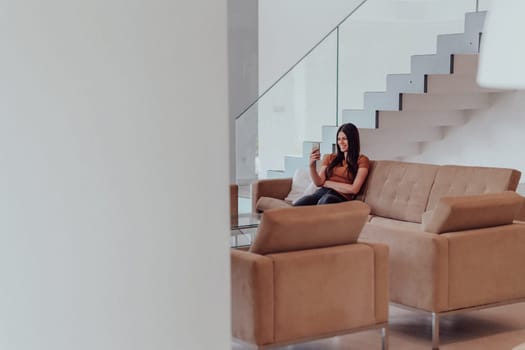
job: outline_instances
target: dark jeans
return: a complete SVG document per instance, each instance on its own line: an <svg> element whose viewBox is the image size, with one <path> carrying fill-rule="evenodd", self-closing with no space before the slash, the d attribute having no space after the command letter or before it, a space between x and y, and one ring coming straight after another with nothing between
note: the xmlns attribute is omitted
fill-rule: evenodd
<svg viewBox="0 0 525 350"><path fill-rule="evenodd" d="M304 196L297 200L294 204L294 206L300 206L315 205L335 203L344 202L349 200L333 189L327 188L322 187L312 194Z"/></svg>

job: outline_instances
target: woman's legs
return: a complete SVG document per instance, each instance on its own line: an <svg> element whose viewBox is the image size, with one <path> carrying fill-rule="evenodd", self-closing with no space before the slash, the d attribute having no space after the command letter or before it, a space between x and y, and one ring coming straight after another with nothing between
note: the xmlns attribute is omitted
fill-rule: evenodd
<svg viewBox="0 0 525 350"><path fill-rule="evenodd" d="M321 188L317 190L313 194L304 196L297 200L297 201L292 205L297 206L316 205L323 196L324 195L330 191L330 189L326 188Z"/></svg>
<svg viewBox="0 0 525 350"><path fill-rule="evenodd" d="M347 199L342 196L338 193L332 190L331 191L325 194L321 197L317 203L319 205L325 204L338 203L347 201Z"/></svg>
<svg viewBox="0 0 525 350"><path fill-rule="evenodd" d="M323 187L318 190L311 195L304 196L297 200L294 204L294 206L317 205L324 204L337 203L347 201L347 199L345 198L335 190Z"/></svg>

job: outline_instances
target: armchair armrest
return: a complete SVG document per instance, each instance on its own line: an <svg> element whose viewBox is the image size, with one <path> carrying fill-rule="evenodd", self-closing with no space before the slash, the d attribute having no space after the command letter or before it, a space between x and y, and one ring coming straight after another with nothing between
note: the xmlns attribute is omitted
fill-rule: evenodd
<svg viewBox="0 0 525 350"><path fill-rule="evenodd" d="M273 265L270 258L260 255L240 250L232 249L230 254L231 258L232 329L233 336L242 340L260 345L272 343L274 339L273 326L274 311L273 298L274 291L273 280Z"/></svg>
<svg viewBox="0 0 525 350"><path fill-rule="evenodd" d="M291 190L292 184L292 178L285 178L281 179L270 179L258 180L252 184L252 210L255 211L256 206L257 202L260 197L268 197L280 199L284 199L288 194Z"/></svg>
<svg viewBox="0 0 525 350"><path fill-rule="evenodd" d="M388 288L389 270L389 265L388 261L389 255L389 249L388 245L379 243L363 243L373 248L374 254L375 296L375 314L376 322L388 322L389 298Z"/></svg>
<svg viewBox="0 0 525 350"><path fill-rule="evenodd" d="M437 312L444 311L448 308L448 239L440 235L426 232L406 230L368 223L364 227L359 239L360 243L376 242L388 244L389 248L390 287L389 289L391 301L429 311Z"/></svg>

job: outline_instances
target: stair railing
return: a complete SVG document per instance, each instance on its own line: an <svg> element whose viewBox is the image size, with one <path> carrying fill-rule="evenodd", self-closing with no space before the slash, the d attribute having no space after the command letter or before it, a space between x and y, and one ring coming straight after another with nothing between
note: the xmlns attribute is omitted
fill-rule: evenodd
<svg viewBox="0 0 525 350"><path fill-rule="evenodd" d="M363 0L332 29L324 36L311 48L296 62L287 70L273 83L267 88L251 103L234 118L239 119L253 106L271 90L275 86L285 77L320 45L333 33L336 31L339 36L339 27L358 10L362 6L369 0Z"/></svg>

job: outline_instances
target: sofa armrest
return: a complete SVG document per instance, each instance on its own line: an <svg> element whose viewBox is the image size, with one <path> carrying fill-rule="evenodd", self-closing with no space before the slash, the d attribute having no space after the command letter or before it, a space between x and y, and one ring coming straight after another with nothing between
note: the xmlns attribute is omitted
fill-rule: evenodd
<svg viewBox="0 0 525 350"><path fill-rule="evenodd" d="M523 201L523 197L512 191L506 191L499 193L490 193L475 195L470 195L441 197L435 208L431 211L425 213L422 218L424 230L433 233L442 233L456 231L476 229L507 224L511 224L517 216Z"/></svg>
<svg viewBox="0 0 525 350"><path fill-rule="evenodd" d="M268 257L239 250L232 249L230 254L231 258L231 285L232 327L232 333L233 337L252 343L259 345L271 343L274 341L273 324L274 314L273 296L274 292L273 279L273 266L272 261Z"/></svg>
<svg viewBox="0 0 525 350"><path fill-rule="evenodd" d="M374 252L374 257L375 293L375 312L376 322L380 323L388 321L389 299L388 287L389 271L389 265L388 261L389 255L389 249L386 244L376 243L365 243L373 248Z"/></svg>
<svg viewBox="0 0 525 350"><path fill-rule="evenodd" d="M441 235L418 231L405 230L368 223L364 227L359 239L360 242L374 242L387 244L389 248L389 261L390 277L389 284L390 300L405 305L429 311L437 312L444 311L448 308L448 240Z"/></svg>
<svg viewBox="0 0 525 350"><path fill-rule="evenodd" d="M280 199L284 200L288 194L291 190L292 184L292 178L284 178L282 179L267 179L255 181L252 185L252 211L255 212L257 202L260 197L268 197Z"/></svg>
<svg viewBox="0 0 525 350"><path fill-rule="evenodd" d="M511 224L502 226L447 233L440 235L448 240L449 258L449 308L455 309L491 303L507 301L520 298L525 298L525 249L525 224Z"/></svg>

